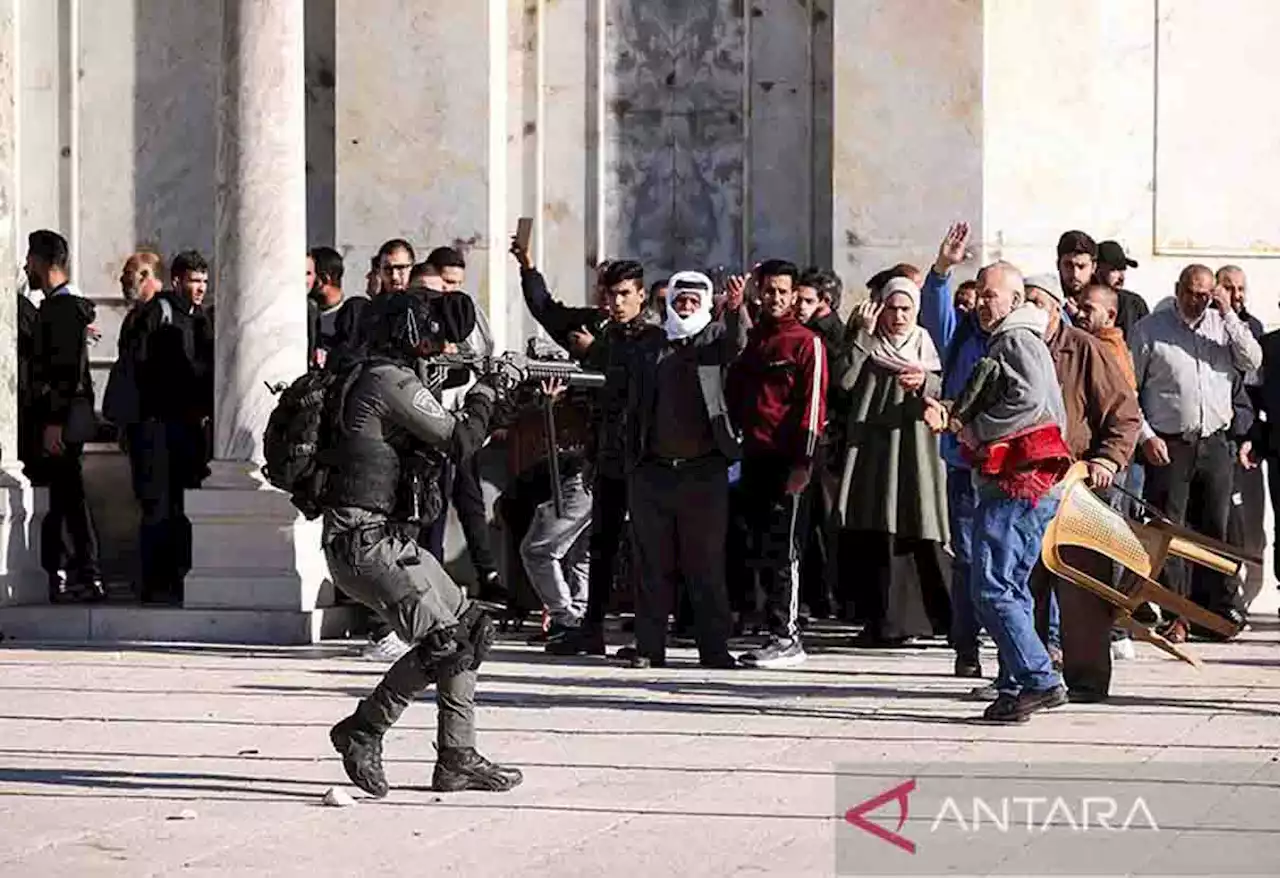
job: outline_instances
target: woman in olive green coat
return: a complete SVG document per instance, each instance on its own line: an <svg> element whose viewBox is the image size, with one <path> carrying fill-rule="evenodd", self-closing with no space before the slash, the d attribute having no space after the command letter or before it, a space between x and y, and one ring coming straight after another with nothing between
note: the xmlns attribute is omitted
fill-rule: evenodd
<svg viewBox="0 0 1280 878"><path fill-rule="evenodd" d="M940 393L942 363L928 333L917 324L920 290L908 278L895 278L884 287L878 301L861 304L853 318L853 341L831 372L838 386L833 399L844 463L837 508L839 527L838 559L842 589L852 599L854 620L866 623L857 643L864 646L897 646L919 636L947 633L950 625L949 564L943 550L948 541L945 470L937 438L922 421L923 397Z"/></svg>

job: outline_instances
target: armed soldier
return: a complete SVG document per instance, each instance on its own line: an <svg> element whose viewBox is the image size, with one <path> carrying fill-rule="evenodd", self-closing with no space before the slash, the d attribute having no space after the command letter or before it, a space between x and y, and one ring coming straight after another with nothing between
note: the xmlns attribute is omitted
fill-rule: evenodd
<svg viewBox="0 0 1280 878"><path fill-rule="evenodd" d="M431 520L443 507L438 475L446 459L463 460L483 444L498 394L492 380L481 376L456 415L446 411L415 371L416 361L439 351L443 342L465 339L474 325L474 314L441 314L439 306L415 296L396 296L370 331L364 351L349 354L350 362L338 365L337 389L329 395L330 420L337 428L323 457L328 468L319 502L324 514L324 548L334 580L342 590L378 613L412 648L393 665L373 692L330 732L351 782L374 797L384 797L389 790L382 763L382 737L412 701L437 684L438 754L433 779L435 791L510 790L523 780L520 771L492 763L475 751L474 709L476 672L493 642L493 621L412 537L413 523Z"/></svg>

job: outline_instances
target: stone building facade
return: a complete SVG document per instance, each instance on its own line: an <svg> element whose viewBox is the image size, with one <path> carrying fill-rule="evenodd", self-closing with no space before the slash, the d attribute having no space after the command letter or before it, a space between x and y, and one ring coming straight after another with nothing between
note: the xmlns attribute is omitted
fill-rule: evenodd
<svg viewBox="0 0 1280 878"><path fill-rule="evenodd" d="M1236 261L1248 270L1259 316L1274 318L1280 254L1280 117L1257 110L1280 82L1280 59L1266 42L1280 27L1280 8L1266 0L392 0L0 0L0 282L10 303L27 231L52 226L71 239L74 281L99 304L105 336L93 353L100 391L115 348L121 260L141 244L168 254L193 246L212 256L219 323L217 476L194 502L198 563L187 597L191 608L274 614L313 633L327 594L313 529L252 480L252 461L269 404L263 381L292 378L304 347L301 263L306 244L332 244L347 256L350 285L356 289L379 242L400 235L422 246L455 243L469 254L471 287L488 311L499 343L516 348L531 331L505 245L519 215L535 216L535 257L562 299L583 302L593 264L604 257L639 257L657 276L684 267L736 269L773 254L834 267L855 290L876 269L903 259L927 264L947 223L966 218L976 229L975 262L1002 256L1036 272L1052 269L1057 234L1070 227L1121 240L1139 262L1129 285L1154 301L1168 295L1184 263ZM0 448L8 493L1 603L27 600L37 500L13 466L13 359L0 357ZM0 342L12 349L13 307L0 307Z"/></svg>

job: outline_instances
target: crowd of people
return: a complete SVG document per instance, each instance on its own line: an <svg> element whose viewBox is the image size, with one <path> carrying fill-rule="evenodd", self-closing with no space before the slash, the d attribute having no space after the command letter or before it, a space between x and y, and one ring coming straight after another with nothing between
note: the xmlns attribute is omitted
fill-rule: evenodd
<svg viewBox="0 0 1280 878"><path fill-rule="evenodd" d="M441 495L457 510L482 601L543 611L544 627L534 638L549 654L606 656L604 621L611 610L632 610L634 643L612 657L633 668L663 667L669 641L690 638L705 668L782 668L805 662L804 629L816 618L859 625L856 646L891 649L921 638L947 638L959 677L983 678L979 644L984 629L998 647L995 683L977 688L993 721L1023 721L1035 710L1108 697L1113 658L1132 655L1109 604L1056 579L1038 562L1041 538L1057 507L1057 484L1071 461L1087 463L1090 486L1127 512L1140 497L1175 521L1258 553L1262 547L1262 469L1280 450L1265 426L1280 404L1280 379L1269 383L1264 356L1280 358L1280 347L1248 313L1246 277L1237 266L1187 265L1172 296L1149 312L1146 298L1125 289L1125 272L1137 266L1118 243L1070 230L1058 241L1056 270L1037 275L997 261L961 283L956 274L970 257L967 225L948 228L930 267L897 264L869 278L848 320L842 317L843 284L837 273L773 258L719 283L696 269L656 281L634 260L599 265L594 303L575 307L556 300L524 245L512 241L526 307L553 342L606 381L602 390L538 389L555 404L557 435L546 438L539 406L511 411L494 436L506 444L509 473L498 513L514 559L503 578L487 520L477 454L460 455L439 473ZM166 269L158 254L129 256L120 281L131 306L102 408L129 454L142 511L140 596L147 601L180 602L192 544L182 496L207 475L213 394L213 309L205 307L209 264L195 251L177 254ZM43 230L31 235L26 273L41 306L24 297L21 342L22 458L51 491L44 536L51 600L104 596L80 470L83 401L94 404L85 351L93 336L93 307L68 284L66 240ZM371 331L381 303L402 296L466 304L463 330L439 350L495 353L483 309L470 306L464 253L442 246L419 262L411 243L395 238L371 259L362 296L344 292L344 259L334 248L316 247L307 256L308 368L323 370ZM1170 560L1163 575L1169 587L1240 626L1261 571L1244 582ZM412 647L385 619L375 619L369 657L395 661ZM1144 619L1174 642L1211 634L1147 606ZM442 562L445 515L436 509L417 534L423 548ZM443 383L432 390L443 409L458 411L468 389ZM552 503L547 441L556 442L560 503ZM762 633L754 647L735 657L732 638Z"/></svg>

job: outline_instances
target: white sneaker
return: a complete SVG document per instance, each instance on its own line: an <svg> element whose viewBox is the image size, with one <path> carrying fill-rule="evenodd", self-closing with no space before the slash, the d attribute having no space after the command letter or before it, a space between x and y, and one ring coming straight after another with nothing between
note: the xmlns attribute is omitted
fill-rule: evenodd
<svg viewBox="0 0 1280 878"><path fill-rule="evenodd" d="M1131 638L1126 637L1113 640L1111 644L1111 653L1113 660L1134 660L1136 657L1136 652L1134 644Z"/></svg>
<svg viewBox="0 0 1280 878"><path fill-rule="evenodd" d="M395 632L390 632L380 640L371 643L361 654L361 658L371 661L384 662L393 662L397 660L409 651L410 647L401 640Z"/></svg>

